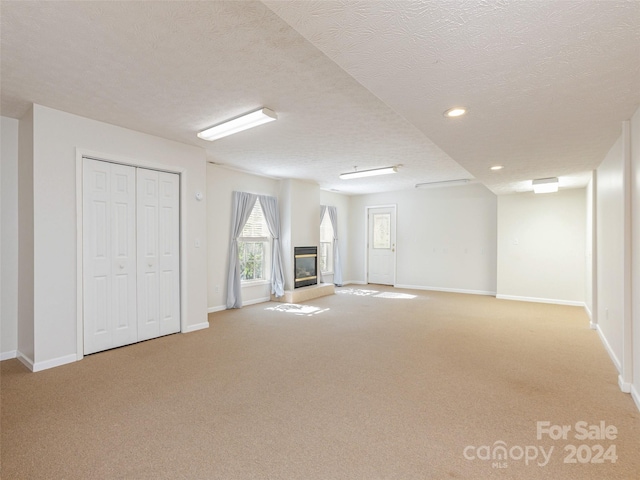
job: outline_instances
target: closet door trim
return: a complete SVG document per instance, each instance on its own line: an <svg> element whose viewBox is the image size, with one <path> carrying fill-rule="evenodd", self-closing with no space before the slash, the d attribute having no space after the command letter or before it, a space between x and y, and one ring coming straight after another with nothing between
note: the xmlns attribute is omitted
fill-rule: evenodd
<svg viewBox="0 0 640 480"><path fill-rule="evenodd" d="M81 360L84 356L84 292L83 285L84 281L83 260L83 201L84 197L83 186L83 166L84 158L128 166L155 170L160 172L175 173L179 175L180 196L179 203L179 234L180 270L179 275L180 289L180 332L186 332L186 307L184 286L186 281L186 234L185 224L186 214L186 188L187 172L185 168L175 165L170 165L140 160L122 156L76 148L76 282L76 314L77 318L76 339L76 360Z"/></svg>

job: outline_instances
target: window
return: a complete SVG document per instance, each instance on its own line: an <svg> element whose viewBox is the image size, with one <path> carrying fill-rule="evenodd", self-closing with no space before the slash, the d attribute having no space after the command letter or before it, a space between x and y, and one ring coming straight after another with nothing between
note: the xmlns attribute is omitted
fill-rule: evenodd
<svg viewBox="0 0 640 480"><path fill-rule="evenodd" d="M333 248L334 234L332 224L330 219L330 215L326 212L321 223L320 230L320 250L318 254L320 270L323 274L328 274L333 273Z"/></svg>
<svg viewBox="0 0 640 480"><path fill-rule="evenodd" d="M238 240L238 253L240 265L240 274L242 282L264 281L269 279L269 269L271 236L259 201L257 201L248 219Z"/></svg>
<svg viewBox="0 0 640 480"><path fill-rule="evenodd" d="M391 215L387 213L382 214L373 214L373 249L391 249L390 224Z"/></svg>

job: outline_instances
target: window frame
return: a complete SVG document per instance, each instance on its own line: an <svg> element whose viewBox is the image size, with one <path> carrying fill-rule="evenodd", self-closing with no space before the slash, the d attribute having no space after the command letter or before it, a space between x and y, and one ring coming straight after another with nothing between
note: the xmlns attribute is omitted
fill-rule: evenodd
<svg viewBox="0 0 640 480"><path fill-rule="evenodd" d="M319 258L318 267L319 271L324 275L333 275L335 270L334 265L334 236L333 225L330 218L328 211L326 211L324 216L321 222L320 227L320 250L318 253ZM321 259L322 255L322 244L328 244L328 251L327 255L328 261L330 258L330 269L324 271L321 267L322 263ZM328 221L328 227L331 229L330 242L323 241L323 224Z"/></svg>
<svg viewBox="0 0 640 480"><path fill-rule="evenodd" d="M240 282L242 287L269 284L271 283L271 272L272 238L269 232L262 208L258 199L252 210L251 216L256 208L259 208L261 213L264 224L264 229L268 234L265 236L243 236L244 230L247 225L243 226L243 230L237 240L238 244L238 256L240 271ZM264 247L262 263L262 278L242 279L243 261L239 254L244 251L243 244L247 244L258 243L262 243Z"/></svg>

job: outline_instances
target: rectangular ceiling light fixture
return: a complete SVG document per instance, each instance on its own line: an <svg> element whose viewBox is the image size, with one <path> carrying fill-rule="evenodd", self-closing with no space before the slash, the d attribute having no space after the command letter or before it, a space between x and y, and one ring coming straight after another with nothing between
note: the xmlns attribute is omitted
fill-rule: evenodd
<svg viewBox="0 0 640 480"><path fill-rule="evenodd" d="M397 173L398 167L396 166L389 166L391 167L386 167L367 170L356 171L352 172L344 173L339 176L340 179L349 179L365 177Z"/></svg>
<svg viewBox="0 0 640 480"><path fill-rule="evenodd" d="M558 177L552 177L550 178L534 179L532 182L534 192L537 194L540 193L553 193L558 191Z"/></svg>
<svg viewBox="0 0 640 480"><path fill-rule="evenodd" d="M267 108L263 108L219 124L198 133L197 136L202 139L210 141L216 140L262 124L276 120L277 116L275 112Z"/></svg>
<svg viewBox="0 0 640 480"><path fill-rule="evenodd" d="M470 179L454 179L456 180L451 180L431 182L421 183L415 185L415 188L421 188L419 189L427 188L431 188L445 186L451 186L462 185L470 182Z"/></svg>

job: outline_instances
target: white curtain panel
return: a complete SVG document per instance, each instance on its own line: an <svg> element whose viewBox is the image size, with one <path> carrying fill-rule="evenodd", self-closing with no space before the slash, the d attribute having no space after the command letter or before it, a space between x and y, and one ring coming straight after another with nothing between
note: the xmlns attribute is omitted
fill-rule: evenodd
<svg viewBox="0 0 640 480"><path fill-rule="evenodd" d="M338 286L342 286L343 281L342 274L341 261L339 253L338 242L338 226L337 207L333 206L328 206L327 210L329 214L333 229L333 237L334 241L333 245L334 263L334 284Z"/></svg>
<svg viewBox="0 0 640 480"><path fill-rule="evenodd" d="M262 195L258 197L267 223L268 228L273 239L272 246L271 277L271 293L277 297L282 297L284 294L284 279L282 257L280 238L280 218L277 198L270 196Z"/></svg>
<svg viewBox="0 0 640 480"><path fill-rule="evenodd" d="M242 308L241 289L241 280L238 253L238 239L252 211L257 199L257 195L244 192L236 192L234 191L232 195L232 212L231 235L229 253L229 267L227 287L227 301L226 308Z"/></svg>
<svg viewBox="0 0 640 480"><path fill-rule="evenodd" d="M327 210L327 206L325 205L321 205L320 208L320 226L321 226L326 212ZM322 273L321 268L317 268L317 273L320 283L324 283L324 278Z"/></svg>

